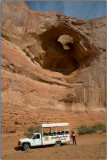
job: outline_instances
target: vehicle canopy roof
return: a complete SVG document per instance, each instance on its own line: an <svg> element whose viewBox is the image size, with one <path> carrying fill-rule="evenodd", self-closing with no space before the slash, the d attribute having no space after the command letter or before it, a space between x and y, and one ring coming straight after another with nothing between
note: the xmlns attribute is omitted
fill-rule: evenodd
<svg viewBox="0 0 107 160"><path fill-rule="evenodd" d="M64 126L69 126L69 123L53 123L49 124L42 124L39 126L44 127L51 127Z"/></svg>

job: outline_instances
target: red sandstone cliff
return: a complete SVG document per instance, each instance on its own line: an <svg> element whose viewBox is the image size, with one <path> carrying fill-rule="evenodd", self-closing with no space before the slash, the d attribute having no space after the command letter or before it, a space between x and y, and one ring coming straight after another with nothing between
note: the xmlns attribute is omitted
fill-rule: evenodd
<svg viewBox="0 0 107 160"><path fill-rule="evenodd" d="M1 2L1 90L2 120L2 132L9 132L13 130L8 127L6 130L7 123L5 115L7 115L10 122L10 126L14 128L13 131L18 129L17 125L26 125L26 118L29 124L33 123L63 121L67 119L62 116L65 112L82 112L101 111L105 112L106 107L105 92L106 71L105 69L106 63L105 32L106 22L104 17L88 20L80 18L67 17L58 12L50 11L45 12L33 11L29 9L25 2L16 1L18 2ZM40 109L42 113L32 113L32 119L22 113L26 108L30 108L33 112L34 109ZM36 114L43 114L44 110L50 112L50 119L41 117L40 120L34 118ZM56 120L51 116L52 114L51 109L60 110L60 112L57 116ZM21 107L21 114L19 110L18 116L10 115L14 112L15 108ZM19 122L22 118L24 122ZM71 121L69 117L67 121Z"/></svg>

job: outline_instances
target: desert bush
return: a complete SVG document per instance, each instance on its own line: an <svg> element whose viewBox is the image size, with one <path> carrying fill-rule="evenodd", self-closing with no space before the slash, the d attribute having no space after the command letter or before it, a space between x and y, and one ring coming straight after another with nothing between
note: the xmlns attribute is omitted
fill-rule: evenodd
<svg viewBox="0 0 107 160"><path fill-rule="evenodd" d="M101 123L98 123L92 127L95 128L96 131L103 130L101 131L106 132L106 128L105 124Z"/></svg>
<svg viewBox="0 0 107 160"><path fill-rule="evenodd" d="M33 135L33 133L31 132L25 132L24 135L25 136L28 138L32 137Z"/></svg>
<svg viewBox="0 0 107 160"><path fill-rule="evenodd" d="M86 126L84 125L78 128L77 128L79 136L80 135L89 134L94 133L98 132L96 131L102 130L102 132L106 132L106 126L105 125L101 123L98 123L92 126Z"/></svg>
<svg viewBox="0 0 107 160"><path fill-rule="evenodd" d="M106 127L105 127L101 130L104 132L106 132Z"/></svg>
<svg viewBox="0 0 107 160"><path fill-rule="evenodd" d="M39 130L37 126L32 126L28 127L28 132L25 132L24 135L25 136L28 138L32 137L33 133L37 133Z"/></svg>
<svg viewBox="0 0 107 160"><path fill-rule="evenodd" d="M101 123L98 123L95 125L98 130L102 130L106 128L105 124Z"/></svg>
<svg viewBox="0 0 107 160"><path fill-rule="evenodd" d="M30 126L28 129L29 132L37 133L38 131L38 127L34 126Z"/></svg>

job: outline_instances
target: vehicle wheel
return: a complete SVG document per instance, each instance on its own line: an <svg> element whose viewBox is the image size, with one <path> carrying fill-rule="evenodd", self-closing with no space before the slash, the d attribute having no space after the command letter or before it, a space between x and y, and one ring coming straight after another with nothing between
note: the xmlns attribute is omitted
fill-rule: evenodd
<svg viewBox="0 0 107 160"><path fill-rule="evenodd" d="M23 144L23 150L25 151L29 150L30 147L28 143L24 143L26 144Z"/></svg>
<svg viewBox="0 0 107 160"><path fill-rule="evenodd" d="M61 146L61 141L56 141L55 146Z"/></svg>

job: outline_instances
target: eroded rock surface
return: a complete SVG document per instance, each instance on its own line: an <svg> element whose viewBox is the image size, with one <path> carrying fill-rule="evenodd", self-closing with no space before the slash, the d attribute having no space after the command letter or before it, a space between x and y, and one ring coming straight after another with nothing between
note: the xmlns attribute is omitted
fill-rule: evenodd
<svg viewBox="0 0 107 160"><path fill-rule="evenodd" d="M21 106L23 111L25 107L32 109L41 109L52 110L59 110L63 112L67 112L70 121L70 116L72 116L72 112L91 112L93 111L105 112L106 104L105 95L106 55L105 39L106 22L104 17L88 20L80 18L69 17L65 16L58 12L52 11L47 11L43 12L30 10L25 2L16 1L18 2L1 2L1 72L1 97L2 105L6 107L11 106ZM18 118L12 121L12 125L23 125L21 124L14 124L15 120L19 123ZM2 132L6 132L4 124L3 126ZM2 109L2 119L5 113ZM90 123L93 121L90 117ZM7 111L9 113L8 108Z"/></svg>

